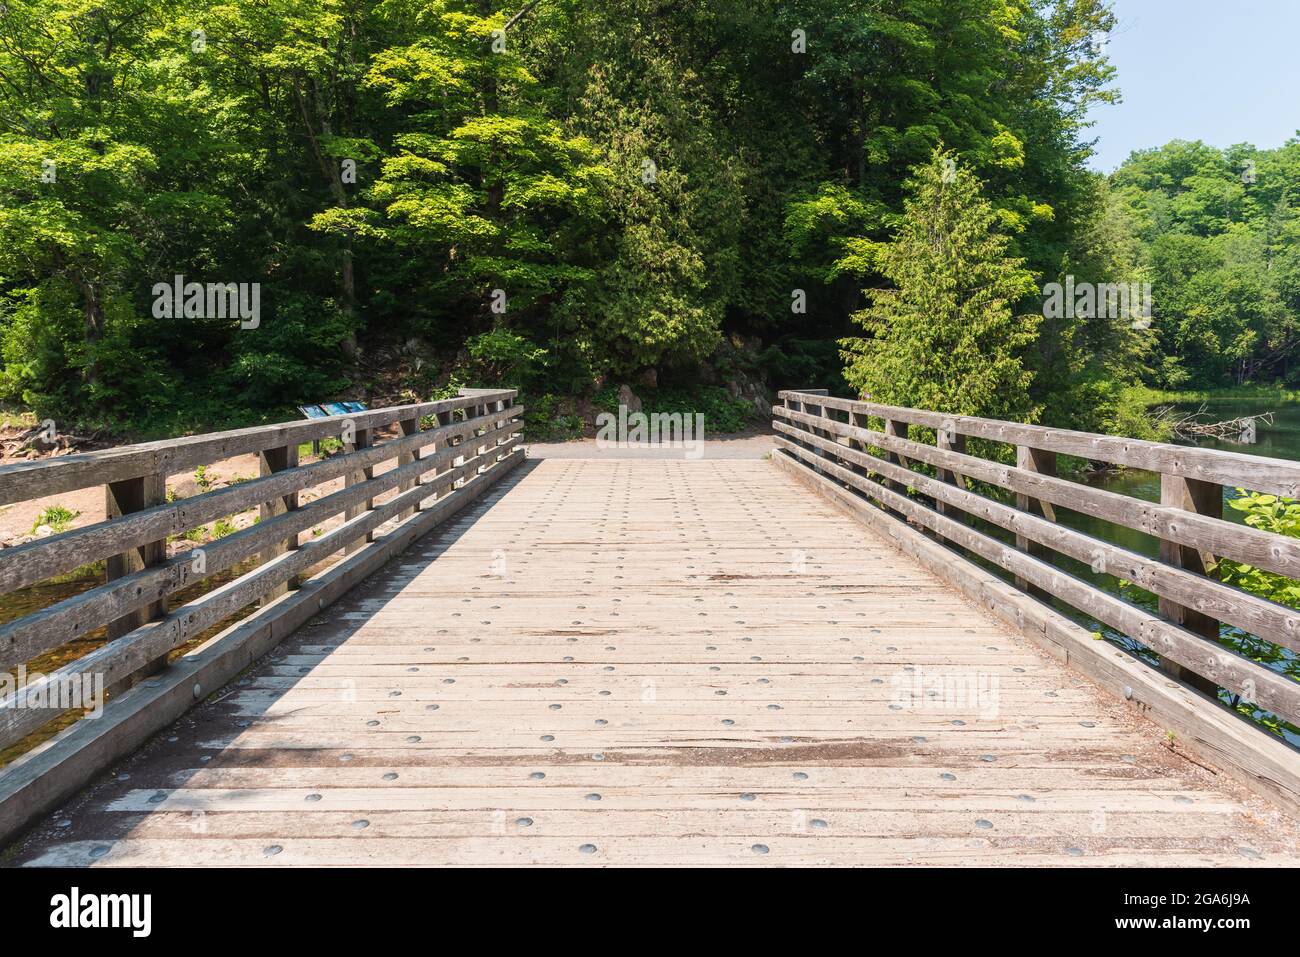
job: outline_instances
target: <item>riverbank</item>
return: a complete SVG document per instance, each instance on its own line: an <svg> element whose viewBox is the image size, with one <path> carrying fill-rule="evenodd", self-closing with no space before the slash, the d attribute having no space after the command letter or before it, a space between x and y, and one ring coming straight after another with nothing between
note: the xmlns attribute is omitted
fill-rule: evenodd
<svg viewBox="0 0 1300 957"><path fill-rule="evenodd" d="M1273 401L1279 403L1291 403L1300 402L1300 390L1288 389L1281 386L1247 385L1237 387L1205 389L1171 390L1160 390L1142 386L1133 386L1127 394L1149 406L1187 403L1256 400Z"/></svg>

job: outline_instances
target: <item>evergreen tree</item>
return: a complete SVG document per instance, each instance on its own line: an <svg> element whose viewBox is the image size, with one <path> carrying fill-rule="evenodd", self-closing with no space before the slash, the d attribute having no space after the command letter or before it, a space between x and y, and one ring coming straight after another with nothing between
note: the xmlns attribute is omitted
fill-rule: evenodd
<svg viewBox="0 0 1300 957"><path fill-rule="evenodd" d="M1034 339L1040 316L1016 314L1015 306L1037 290L1022 260L1008 256L1008 239L997 229L998 217L992 205L982 197L980 181L940 147L926 164L915 168L901 223L893 240L878 249L879 270L894 287L866 291L871 304L853 317L869 334L868 338L842 340L848 382L862 393L881 403L1021 421L1034 421L1039 410L1031 403L1028 390L1032 375L1023 365L1023 351Z"/></svg>

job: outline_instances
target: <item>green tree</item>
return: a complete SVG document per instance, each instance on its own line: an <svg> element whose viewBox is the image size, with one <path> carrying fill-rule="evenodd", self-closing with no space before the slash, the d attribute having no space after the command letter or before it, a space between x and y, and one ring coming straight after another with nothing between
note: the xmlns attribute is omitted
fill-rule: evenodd
<svg viewBox="0 0 1300 957"><path fill-rule="evenodd" d="M167 12L163 6L61 0L49 6L13 0L0 20L0 314L9 313L3 341L5 392L49 415L76 406L104 412L123 398L123 376L165 392L165 383L134 374L152 350L140 332L134 275L147 255L149 237L183 206L200 206L202 196L183 198L168 190L159 172L160 147L173 116L146 58L162 54L154 33Z"/></svg>
<svg viewBox="0 0 1300 957"><path fill-rule="evenodd" d="M403 41L376 53L363 81L400 119L377 180L365 195L376 211L338 206L314 218L313 227L327 233L367 235L418 259L417 295L444 312L475 315L485 325L530 322L543 308L561 300L568 287L591 278L585 259L588 236L600 213L600 182L609 175L591 142L568 134L547 112L544 96L517 51L519 26L506 31L507 15L478 3L442 0L429 4L389 3L384 12Z"/></svg>
<svg viewBox="0 0 1300 957"><path fill-rule="evenodd" d="M1008 239L999 229L997 212L981 194L981 182L949 153L937 148L927 163L915 169L898 234L879 251L880 270L893 287L869 290L870 305L854 317L869 337L844 339L845 378L861 393L881 403L1031 422L1039 414L1028 392L1032 374L1024 367L1023 352L1033 340L1040 316L1015 313L1015 307L1037 290L1021 259L1008 256Z"/></svg>
<svg viewBox="0 0 1300 957"><path fill-rule="evenodd" d="M631 377L645 372L684 367L691 369L719 344L727 305L738 297L739 245L745 199L729 130L714 110L713 93L693 69L697 44L710 42L721 28L709 4L688 2L674 18L656 19L657 3L646 0L623 0L573 11L573 33L585 39L583 55L591 64L572 80L576 106L569 124L597 144L613 175L602 184L608 227L599 240L594 280L558 313L557 326L571 337L594 376Z"/></svg>

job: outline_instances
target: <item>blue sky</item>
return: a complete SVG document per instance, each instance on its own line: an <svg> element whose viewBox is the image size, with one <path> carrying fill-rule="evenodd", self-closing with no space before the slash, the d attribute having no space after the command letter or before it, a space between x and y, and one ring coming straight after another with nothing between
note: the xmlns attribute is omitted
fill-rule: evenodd
<svg viewBox="0 0 1300 957"><path fill-rule="evenodd" d="M1175 138L1203 141L1221 147L1247 141L1263 149L1280 146L1300 128L1300 0L1114 0L1117 23L1106 52L1119 73L1115 81L1124 98L1118 106L1098 105L1093 109L1091 135L1099 139L1091 166L1108 173L1122 163L1132 150L1159 146Z"/></svg>

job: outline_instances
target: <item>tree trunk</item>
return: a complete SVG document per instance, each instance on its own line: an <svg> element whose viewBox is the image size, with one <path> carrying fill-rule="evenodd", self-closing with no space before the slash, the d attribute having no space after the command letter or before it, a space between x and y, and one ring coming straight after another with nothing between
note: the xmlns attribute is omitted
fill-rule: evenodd
<svg viewBox="0 0 1300 957"><path fill-rule="evenodd" d="M320 170L335 203L340 208L349 209L349 202L338 165L323 153L318 135L300 85L295 83L295 95L307 135ZM340 252L340 289L343 311L350 321L356 318L356 295L353 247L351 237L345 237ZM309 79L308 81L320 127L321 135L330 136L330 122L326 108L320 101L319 90L315 82ZM356 361L358 350L355 333L350 329L340 346L345 356L351 361Z"/></svg>
<svg viewBox="0 0 1300 957"><path fill-rule="evenodd" d="M83 339L87 349L87 361L83 371L83 382L90 387L98 383L99 373L96 355L96 347L103 339L103 311L99 292L94 283L78 272L76 283L82 295Z"/></svg>

